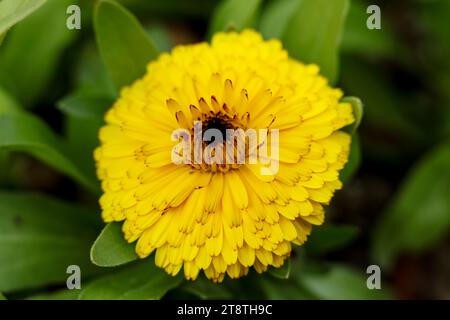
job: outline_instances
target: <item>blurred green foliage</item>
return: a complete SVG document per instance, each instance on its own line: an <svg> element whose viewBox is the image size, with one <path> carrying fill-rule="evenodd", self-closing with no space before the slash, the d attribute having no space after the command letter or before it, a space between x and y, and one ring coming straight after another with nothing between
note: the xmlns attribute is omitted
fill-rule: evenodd
<svg viewBox="0 0 450 320"><path fill-rule="evenodd" d="M393 202L381 218L375 229L372 250L375 260L388 267L395 261L395 256L400 252L409 251L418 252L426 250L432 246L447 233L450 227L450 198L448 193L450 189L450 142L445 142L424 157L410 172L402 187L396 195Z"/></svg>
<svg viewBox="0 0 450 320"><path fill-rule="evenodd" d="M0 198L0 291L7 292L21 289L44 286L60 281L65 282L67 277L66 270L69 265L77 264L83 271L83 276L88 276L102 271L89 263L89 249L95 237L101 221L92 209L54 199L46 196L19 192L0 192Z"/></svg>
<svg viewBox="0 0 450 320"><path fill-rule="evenodd" d="M79 3L72 0L61 0L59 1L49 1L27 19L20 23L10 31L2 46L0 54L0 85L9 91L24 107L29 107L36 103L38 99L42 97L56 71L62 53L75 38L76 34L63 27L66 22L66 17L63 13L69 5Z"/></svg>
<svg viewBox="0 0 450 320"><path fill-rule="evenodd" d="M160 0L83 1L67 0L23 1L0 0L0 82L0 188L0 290L9 298L49 299L147 299L188 297L201 299L224 298L309 299L373 299L394 297L384 284L381 291L367 289L365 269L368 264L381 264L386 279L402 256L430 252L448 235L450 224L449 170L450 158L450 52L449 37L450 2L445 0L388 3L382 6L382 30L370 30L366 28L368 2L363 0L256 0L252 1ZM364 102L364 118L356 134L356 127L346 128L354 135L350 160L341 177L351 190L367 183L367 176L376 175L390 186L390 193L373 215L368 227L355 225L372 210L368 202L351 217L333 203L330 215L341 223L327 222L324 226L314 229L308 242L294 253L289 264L261 275L252 272L245 278L216 285L202 277L197 282L186 282L180 277L169 277L149 260L137 261L133 248L122 239L119 224L111 224L102 229L96 202L99 190L92 156L103 114L114 100L118 89L143 74L146 64L160 52L169 50L173 43L200 41L220 30L240 30L249 27L257 28L266 38L280 38L292 57L318 64L326 75L349 95L358 96L361 100L348 97L360 122ZM53 194L44 195L22 190L24 176L33 181L36 173L25 169L33 163L32 157L74 181L63 180L69 190L60 190L59 185L30 189ZM66 266L77 263L83 270L83 290L65 290ZM83 28L78 31L65 29L66 7L75 3L81 5ZM350 255L361 246L364 252L362 260ZM71 201L56 200L61 196Z"/></svg>

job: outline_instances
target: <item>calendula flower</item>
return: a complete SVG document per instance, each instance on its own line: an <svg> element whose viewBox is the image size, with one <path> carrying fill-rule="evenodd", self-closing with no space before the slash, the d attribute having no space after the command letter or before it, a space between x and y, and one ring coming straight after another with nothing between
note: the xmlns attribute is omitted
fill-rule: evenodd
<svg viewBox="0 0 450 320"><path fill-rule="evenodd" d="M219 282L228 274L232 279L246 275L250 267L261 273L270 266L281 267L291 252L291 244L303 245L313 226L324 222L324 205L328 204L334 192L342 186L338 175L348 158L350 135L338 130L354 121L350 104L340 102L342 91L329 86L316 65L305 65L290 58L278 40L264 41L256 31L246 30L240 33L217 33L210 44L204 43L175 47L171 53L164 53L155 61L149 63L146 75L122 90L119 98L106 115L106 124L100 131L101 146L95 151L98 173L104 193L100 200L104 222L122 221L125 240L136 243L136 252L142 259L155 251L155 263L174 276L183 268L186 279L196 279L201 269L209 279ZM234 162L221 161L242 151L234 144L229 149L230 140L226 133L231 130L244 137L244 158ZM216 129L215 133L223 133L224 141L205 138L208 129ZM257 140L252 140L249 129L258 130ZM258 155L258 159L250 159L252 155Z"/></svg>

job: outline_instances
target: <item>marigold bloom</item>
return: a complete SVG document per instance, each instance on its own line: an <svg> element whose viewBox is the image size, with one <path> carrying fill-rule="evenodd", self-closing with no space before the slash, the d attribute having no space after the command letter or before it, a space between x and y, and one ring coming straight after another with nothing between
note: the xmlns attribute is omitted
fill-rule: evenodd
<svg viewBox="0 0 450 320"><path fill-rule="evenodd" d="M129 242L137 241L136 252L143 259L156 250L155 263L174 276L183 268L186 279L196 279L201 270L212 280L221 282L226 273L232 278L242 277L252 265L257 272L263 272L270 266L281 267L291 251L291 243L302 245L310 233L312 225L321 225L324 220L324 205L328 204L334 192L342 186L338 175L348 158L350 135L338 130L354 121L350 104L339 101L343 92L329 86L316 65L305 65L290 58L278 40L264 41L256 31L246 30L242 32L217 33L210 44L204 43L175 47L171 53L162 53L157 61L149 63L146 75L121 91L120 97L106 115L106 124L100 131L101 146L95 151L98 173L104 193L100 200L104 222L123 221L124 238ZM192 132L193 121L201 121L207 128L279 129L279 171L270 175L262 175L260 169L266 164L174 164L171 157L173 148L178 142L170 138L176 129L184 128Z"/></svg>

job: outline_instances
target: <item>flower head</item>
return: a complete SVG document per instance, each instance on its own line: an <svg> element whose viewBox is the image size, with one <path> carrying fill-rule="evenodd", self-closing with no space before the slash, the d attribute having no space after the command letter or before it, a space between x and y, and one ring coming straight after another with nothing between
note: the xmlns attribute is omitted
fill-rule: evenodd
<svg viewBox="0 0 450 320"><path fill-rule="evenodd" d="M350 135L338 130L353 122L351 106L340 101L342 92L329 86L316 65L305 65L290 58L278 40L264 41L256 31L246 30L240 33L216 33L210 45L206 43L175 47L171 53L160 54L159 60L149 63L146 75L121 91L120 97L106 115L106 124L100 131L101 146L95 151L98 173L104 193L100 200L104 222L123 221L123 231L127 241L136 243L136 253L143 258L155 251L155 263L174 276L183 268L186 279L195 279L201 270L212 280L221 281L227 273L232 279L245 275L251 266L258 272L264 272L269 266L280 267L291 252L291 244L303 244L314 226L324 222L324 205L329 203L335 190L340 189L339 173L348 158ZM209 129L222 134L223 140L205 138ZM231 142L227 132L234 132L243 144ZM225 161L229 158L242 161Z"/></svg>

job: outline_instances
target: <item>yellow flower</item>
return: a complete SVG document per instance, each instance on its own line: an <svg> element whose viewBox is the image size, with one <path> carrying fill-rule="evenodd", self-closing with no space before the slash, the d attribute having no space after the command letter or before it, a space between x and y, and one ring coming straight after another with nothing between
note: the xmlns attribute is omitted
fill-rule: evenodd
<svg viewBox="0 0 450 320"><path fill-rule="evenodd" d="M104 222L123 221L124 238L129 242L137 241L136 252L142 259L155 251L155 263L174 276L183 268L186 279L196 279L201 270L215 282L222 281L225 274L235 279L246 274L251 266L260 274L270 266L281 267L291 251L291 243L302 245L310 233L312 225L321 225L324 220L324 204L328 204L335 191L342 187L338 175L348 158L350 135L338 130L354 121L350 104L340 102L342 92L329 86L316 65L305 65L290 58L278 40L264 41L256 31L246 30L242 32L217 33L210 44L204 43L175 47L171 53L162 53L157 61L149 63L146 75L121 91L120 97L106 115L106 124L100 131L101 146L95 152L98 173L104 193L100 200ZM267 129L269 133L279 131L278 144L272 146L273 136L262 137L254 147L247 138L244 163L223 163L219 161L174 163L173 155L188 155L175 147L181 142L173 133L182 128L193 137L194 123L202 124L202 134L207 129L217 129L222 133L229 129ZM261 150L265 142L272 161L280 160L275 170L263 172L269 165L260 158L251 164L248 156ZM213 142L201 141L200 151L204 152ZM215 146L225 146L226 140Z"/></svg>

